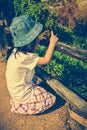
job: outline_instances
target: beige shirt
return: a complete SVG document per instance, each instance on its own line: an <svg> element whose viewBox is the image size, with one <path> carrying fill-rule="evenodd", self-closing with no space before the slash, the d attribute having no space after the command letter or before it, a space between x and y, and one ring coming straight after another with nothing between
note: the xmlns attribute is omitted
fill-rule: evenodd
<svg viewBox="0 0 87 130"><path fill-rule="evenodd" d="M37 54L30 53L26 54L26 55L20 52L21 53L16 54L16 58L15 59L14 53L14 51L10 56L7 62L6 75L7 87L12 99L16 102L19 103L24 103L28 102L31 97L33 93L33 90L32 81L35 71L34 73L34 69L39 59L39 56L35 55Z"/></svg>

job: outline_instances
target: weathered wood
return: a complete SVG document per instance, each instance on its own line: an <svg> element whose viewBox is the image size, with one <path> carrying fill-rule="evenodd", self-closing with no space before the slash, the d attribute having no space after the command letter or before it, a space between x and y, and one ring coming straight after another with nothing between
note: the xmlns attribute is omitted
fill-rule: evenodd
<svg viewBox="0 0 87 130"><path fill-rule="evenodd" d="M83 61L83 62L87 63L87 50L81 49L82 48L78 48L71 46L70 46L61 42L58 42L55 48L56 51L60 51L60 52L72 57ZM49 45L44 42L41 42L41 45L47 46Z"/></svg>
<svg viewBox="0 0 87 130"><path fill-rule="evenodd" d="M69 109L69 111L70 117L82 125L87 128L87 119L84 118L76 113Z"/></svg>
<svg viewBox="0 0 87 130"><path fill-rule="evenodd" d="M48 74L44 72L41 68L37 67L36 70L36 75L42 79L45 80L48 85L55 91L56 91L56 93L62 97L64 99L70 104L72 104L70 105L74 108L73 109L75 108L75 111L81 115L82 116L86 118L87 118L87 105L86 101L85 101L76 94L66 87L61 83L57 80L52 77Z"/></svg>
<svg viewBox="0 0 87 130"><path fill-rule="evenodd" d="M60 42L58 42L58 44L56 46L56 50L61 52L67 55L75 58L81 60L86 63L87 63L87 50L86 50L79 48L78 48L71 46L68 45Z"/></svg>
<svg viewBox="0 0 87 130"><path fill-rule="evenodd" d="M86 118L87 118L87 103L81 98L76 94L67 88L57 80L53 79L51 80L47 80L47 84L53 88L59 95L71 104L73 104L71 105L76 108L74 109L80 114Z"/></svg>

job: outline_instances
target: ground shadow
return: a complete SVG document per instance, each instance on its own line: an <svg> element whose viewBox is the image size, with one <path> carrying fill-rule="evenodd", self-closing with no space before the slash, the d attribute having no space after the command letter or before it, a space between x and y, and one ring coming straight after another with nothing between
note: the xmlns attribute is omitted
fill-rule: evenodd
<svg viewBox="0 0 87 130"><path fill-rule="evenodd" d="M43 87L49 92L56 96L56 101L55 105L50 108L44 112L40 114L37 115L46 114L56 110L57 109L58 109L63 106L65 105L66 101L57 94L49 85L47 85L45 81L42 82L38 85L42 87Z"/></svg>

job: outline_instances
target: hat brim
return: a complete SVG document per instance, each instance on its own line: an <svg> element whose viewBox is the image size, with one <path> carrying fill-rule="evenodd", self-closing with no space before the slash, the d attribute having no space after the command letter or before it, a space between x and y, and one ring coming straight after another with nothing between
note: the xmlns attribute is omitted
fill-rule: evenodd
<svg viewBox="0 0 87 130"><path fill-rule="evenodd" d="M40 33L42 31L43 25L39 23L36 23L33 28L28 32L30 33L28 33L23 36L18 40L19 39L14 39L14 47L21 47L27 45L33 41Z"/></svg>

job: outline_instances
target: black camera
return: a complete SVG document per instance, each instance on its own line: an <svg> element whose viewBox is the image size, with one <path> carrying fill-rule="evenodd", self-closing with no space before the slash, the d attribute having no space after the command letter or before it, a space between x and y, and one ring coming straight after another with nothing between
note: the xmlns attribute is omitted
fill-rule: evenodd
<svg viewBox="0 0 87 130"><path fill-rule="evenodd" d="M51 31L47 31L44 36L46 39L50 39L51 35Z"/></svg>
<svg viewBox="0 0 87 130"><path fill-rule="evenodd" d="M44 38L45 39L40 40L40 43L38 44L48 46L50 42L51 32L52 31L47 31L46 33L45 31Z"/></svg>

